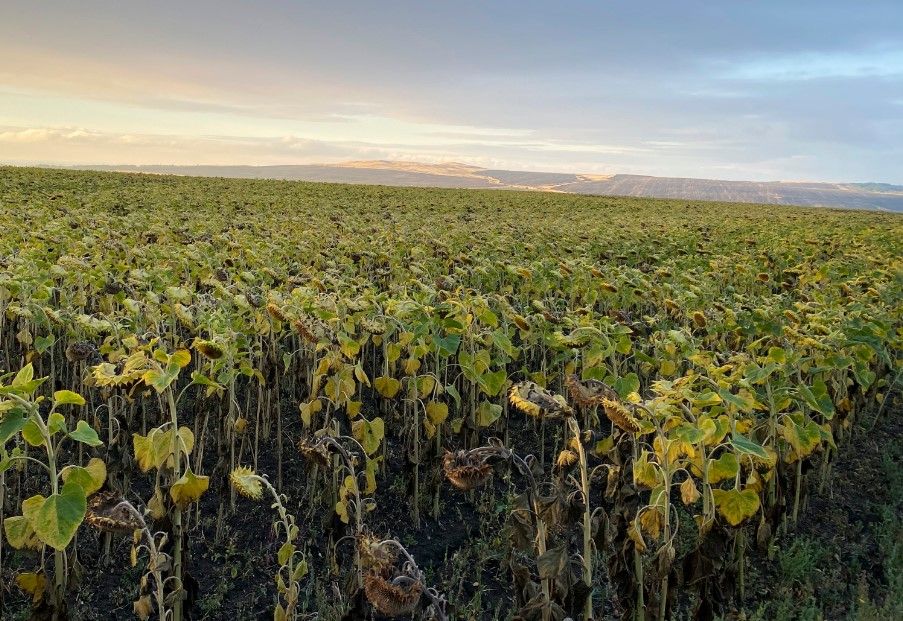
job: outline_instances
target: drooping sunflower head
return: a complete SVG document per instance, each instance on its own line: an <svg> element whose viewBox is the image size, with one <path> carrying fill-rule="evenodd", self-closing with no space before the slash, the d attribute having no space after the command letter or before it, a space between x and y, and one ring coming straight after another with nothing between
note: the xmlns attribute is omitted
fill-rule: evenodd
<svg viewBox="0 0 903 621"><path fill-rule="evenodd" d="M222 346L213 341L199 338L195 338L192 345L194 349L195 349L207 358L211 360L221 359L225 352Z"/></svg>
<svg viewBox="0 0 903 621"><path fill-rule="evenodd" d="M86 341L78 341L70 344L65 351L65 355L68 361L72 363L84 361L95 363L101 362L99 353L95 345Z"/></svg>
<svg viewBox="0 0 903 621"><path fill-rule="evenodd" d="M537 417L557 414L570 415L574 412L561 395L554 394L532 381L525 381L512 386L509 392L509 402L519 410L531 416Z"/></svg>
<svg viewBox="0 0 903 621"><path fill-rule="evenodd" d="M286 316L284 313L282 308L273 302L269 302L266 306L266 310L272 318L278 321L286 321Z"/></svg>
<svg viewBox="0 0 903 621"><path fill-rule="evenodd" d="M638 433L641 429L639 422L628 409L619 401L615 399L604 399L602 403L605 414L613 424L622 430L631 433Z"/></svg>
<svg viewBox="0 0 903 621"><path fill-rule="evenodd" d="M357 539L357 545L362 565L365 569L379 573L382 573L394 564L398 556L397 551L392 546L382 545L380 539L368 533L363 533Z"/></svg>
<svg viewBox="0 0 903 621"><path fill-rule="evenodd" d="M582 380L575 374L571 374L566 377L565 382L568 392L568 394L572 401L582 408L591 408L602 404L602 400L606 398L611 399L617 398L617 394L613 389L603 382L594 379Z"/></svg>
<svg viewBox="0 0 903 621"><path fill-rule="evenodd" d="M371 605L384 615L391 617L398 617L411 614L419 602L423 587L421 582L410 577L402 575L390 580L374 572L368 572L364 579L364 586L365 594Z"/></svg>
<svg viewBox="0 0 903 621"><path fill-rule="evenodd" d="M129 533L142 528L144 526L124 499L120 494L108 490L97 493L90 498L84 520L93 527L104 532L123 533Z"/></svg>
<svg viewBox="0 0 903 621"><path fill-rule="evenodd" d="M454 452L446 451L443 460L443 470L447 479L456 488L467 491L481 486L486 483L492 474L492 468L484 457L467 451L459 450Z"/></svg>
<svg viewBox="0 0 903 621"><path fill-rule="evenodd" d="M239 466L232 470L229 476L231 486L239 493L244 496L254 500L260 500L262 497L262 484L259 478L251 468L244 466Z"/></svg>
<svg viewBox="0 0 903 621"><path fill-rule="evenodd" d="M329 451L326 447L310 438L305 437L298 441L298 448L299 452L305 460L311 464L319 465L324 467L329 465L329 460L330 456Z"/></svg>

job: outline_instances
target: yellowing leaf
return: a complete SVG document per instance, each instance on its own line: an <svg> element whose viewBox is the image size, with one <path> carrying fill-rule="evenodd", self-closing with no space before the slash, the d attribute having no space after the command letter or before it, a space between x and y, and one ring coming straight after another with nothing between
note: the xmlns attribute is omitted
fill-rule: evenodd
<svg viewBox="0 0 903 621"><path fill-rule="evenodd" d="M133 613L141 619L141 621L147 621L153 612L153 606L151 597L149 595L145 595L133 602Z"/></svg>
<svg viewBox="0 0 903 621"><path fill-rule="evenodd" d="M691 505L697 501L701 496L692 478L688 477L680 486L681 498L685 505Z"/></svg>
<svg viewBox="0 0 903 621"><path fill-rule="evenodd" d="M746 519L753 516L759 509L760 501L758 494L752 489L746 488L741 491L737 489L725 490L717 489L713 490L714 503L723 517L733 526L737 526Z"/></svg>
<svg viewBox="0 0 903 621"><path fill-rule="evenodd" d="M46 585L46 579L43 573L24 572L16 576L16 583L19 588L26 593L32 596L32 602L36 604L40 602L44 597Z"/></svg>
<svg viewBox="0 0 903 621"><path fill-rule="evenodd" d="M477 426L482 427L486 427L496 422L500 417L503 411L503 409L501 405L491 403L487 401L482 401L476 411Z"/></svg>
<svg viewBox="0 0 903 621"><path fill-rule="evenodd" d="M3 522L4 530L7 540L14 549L21 549L40 550L43 545L31 525L30 521L25 515L20 516L13 516L5 518Z"/></svg>
<svg viewBox="0 0 903 621"><path fill-rule="evenodd" d="M61 390L54 393L54 401L58 404L68 404L80 406L84 406L86 402L83 396L69 390Z"/></svg>
<svg viewBox="0 0 903 621"><path fill-rule="evenodd" d="M68 482L63 485L60 492L49 496L36 510L31 520L31 524L38 536L44 543L57 550L64 550L71 541L84 518L87 506L85 493L81 486L73 482Z"/></svg>
<svg viewBox="0 0 903 621"><path fill-rule="evenodd" d="M208 489L209 483L209 477L195 475L190 468L170 487L170 496L175 503L183 508L199 499L202 494Z"/></svg>
<svg viewBox="0 0 903 621"><path fill-rule="evenodd" d="M656 466L652 463L648 461L649 451L643 451L640 458L633 463L633 476L634 484L643 486L649 488L653 488L659 484L661 476Z"/></svg>
<svg viewBox="0 0 903 621"><path fill-rule="evenodd" d="M70 465L63 469L60 474L64 483L71 481L81 486L84 491L86 496L90 496L101 488L106 480L107 472L106 464L100 458L92 458L85 467Z"/></svg>
<svg viewBox="0 0 903 621"><path fill-rule="evenodd" d="M437 401L431 401L426 404L426 414L429 420L432 424L437 426L443 423L447 419L449 412L448 405L445 403Z"/></svg>
<svg viewBox="0 0 903 621"><path fill-rule="evenodd" d="M185 349L179 349L170 356L170 362L176 364L179 368L183 368L189 364L191 360L191 354L189 350Z"/></svg>
<svg viewBox="0 0 903 621"><path fill-rule="evenodd" d="M378 451L384 436L384 422L382 418L378 417L372 421L368 421L363 418L353 421L352 426L352 434L357 441L360 442L367 455L372 455Z"/></svg>
<svg viewBox="0 0 903 621"><path fill-rule="evenodd" d="M380 395L389 399L394 398L398 393L401 386L400 381L394 378L386 376L374 378L373 385Z"/></svg>
<svg viewBox="0 0 903 621"><path fill-rule="evenodd" d="M735 454L730 452L725 452L720 458L710 461L708 465L708 484L715 484L724 480L735 478L739 470L739 463Z"/></svg>
<svg viewBox="0 0 903 621"><path fill-rule="evenodd" d="M335 510L340 519L343 523L347 524L349 523L348 504L343 500L338 500L335 506Z"/></svg>

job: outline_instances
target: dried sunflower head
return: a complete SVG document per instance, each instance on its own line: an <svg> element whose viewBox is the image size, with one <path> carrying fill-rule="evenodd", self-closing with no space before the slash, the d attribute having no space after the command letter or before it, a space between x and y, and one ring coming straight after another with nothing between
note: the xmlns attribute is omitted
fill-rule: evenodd
<svg viewBox="0 0 903 621"><path fill-rule="evenodd" d="M572 401L582 408L589 408L600 405L604 399L617 399L617 393L605 383L595 379L581 380L574 374L569 374L565 380L565 384L569 395Z"/></svg>
<svg viewBox="0 0 903 621"><path fill-rule="evenodd" d="M327 447L318 443L310 438L302 438L298 443L298 449L303 458L310 463L322 466L328 466L330 454Z"/></svg>
<svg viewBox="0 0 903 621"><path fill-rule="evenodd" d="M509 401L519 410L531 416L537 417L546 415L559 414L571 415L573 411L562 396L554 394L542 388L534 382L528 381L513 385L509 392Z"/></svg>
<svg viewBox="0 0 903 621"><path fill-rule="evenodd" d="M86 341L79 341L70 344L65 351L65 355L68 361L73 363L83 361L87 361L93 364L101 363L101 357L95 345Z"/></svg>
<svg viewBox="0 0 903 621"><path fill-rule="evenodd" d="M207 358L213 360L219 359L225 354L223 347L216 342L199 338L195 338L192 345L194 349L195 349Z"/></svg>
<svg viewBox="0 0 903 621"><path fill-rule="evenodd" d="M398 555L397 551L390 546L382 545L380 539L370 534L363 534L358 537L357 542L358 549L362 565L366 569L379 573L382 573L394 565Z"/></svg>
<svg viewBox="0 0 903 621"><path fill-rule="evenodd" d="M88 504L85 521L95 528L104 532L129 533L144 527L141 521L133 512L129 504L120 494L110 491L102 491L92 496Z"/></svg>
<svg viewBox="0 0 903 621"><path fill-rule="evenodd" d="M577 454L569 449L565 449L560 452L556 460L556 467L560 469L566 469L576 464L579 458Z"/></svg>
<svg viewBox="0 0 903 621"><path fill-rule="evenodd" d="M420 581L404 575L398 576L391 581L374 572L368 572L364 579L364 586L366 597L377 610L384 615L391 617L397 617L411 614L416 608L423 590L423 585Z"/></svg>
<svg viewBox="0 0 903 621"><path fill-rule="evenodd" d="M623 430L632 433L638 433L641 429L639 422L627 408L617 400L607 398L602 401L605 414L611 421L614 425Z"/></svg>
<svg viewBox="0 0 903 621"><path fill-rule="evenodd" d="M274 319L278 321L286 321L286 316L283 311L282 308L273 302L271 302L266 305L266 309L270 316Z"/></svg>
<svg viewBox="0 0 903 621"><path fill-rule="evenodd" d="M459 450L454 452L446 451L443 460L443 469L446 477L453 486L462 490L470 490L483 485L492 476L492 466L486 462L485 458L467 451Z"/></svg>
<svg viewBox="0 0 903 621"><path fill-rule="evenodd" d="M243 466L239 466L232 470L229 476L231 486L240 494L254 500L260 500L262 497L262 484L259 478L251 468Z"/></svg>
<svg viewBox="0 0 903 621"><path fill-rule="evenodd" d="M312 344L316 344L320 342L329 342L334 341L332 331L328 325L322 321L309 315L305 315L293 321L292 325L296 332L303 338Z"/></svg>

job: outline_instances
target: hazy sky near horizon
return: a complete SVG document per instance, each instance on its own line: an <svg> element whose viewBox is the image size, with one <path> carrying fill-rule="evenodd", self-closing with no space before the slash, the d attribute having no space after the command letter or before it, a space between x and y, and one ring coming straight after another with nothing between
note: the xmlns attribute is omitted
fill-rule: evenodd
<svg viewBox="0 0 903 621"><path fill-rule="evenodd" d="M626 173L732 179L903 182L903 1L862 0L656 1L457 2L237 1L78 2L1 0L0 7L0 162L82 164L296 164L365 159L398 159L430 162L457 161L497 168L596 173Z"/></svg>

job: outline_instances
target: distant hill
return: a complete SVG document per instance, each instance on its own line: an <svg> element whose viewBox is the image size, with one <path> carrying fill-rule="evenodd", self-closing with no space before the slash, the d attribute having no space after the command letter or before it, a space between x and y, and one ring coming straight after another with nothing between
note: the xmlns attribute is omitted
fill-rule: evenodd
<svg viewBox="0 0 903 621"><path fill-rule="evenodd" d="M322 165L242 166L219 166L211 165L189 166L150 165L142 166L76 166L82 169L196 176L281 179L290 180L422 187L515 189L599 195L608 195L818 206L903 212L903 186L880 183L761 182L659 177L623 174L599 175L486 169L459 163L430 164L378 160Z"/></svg>

